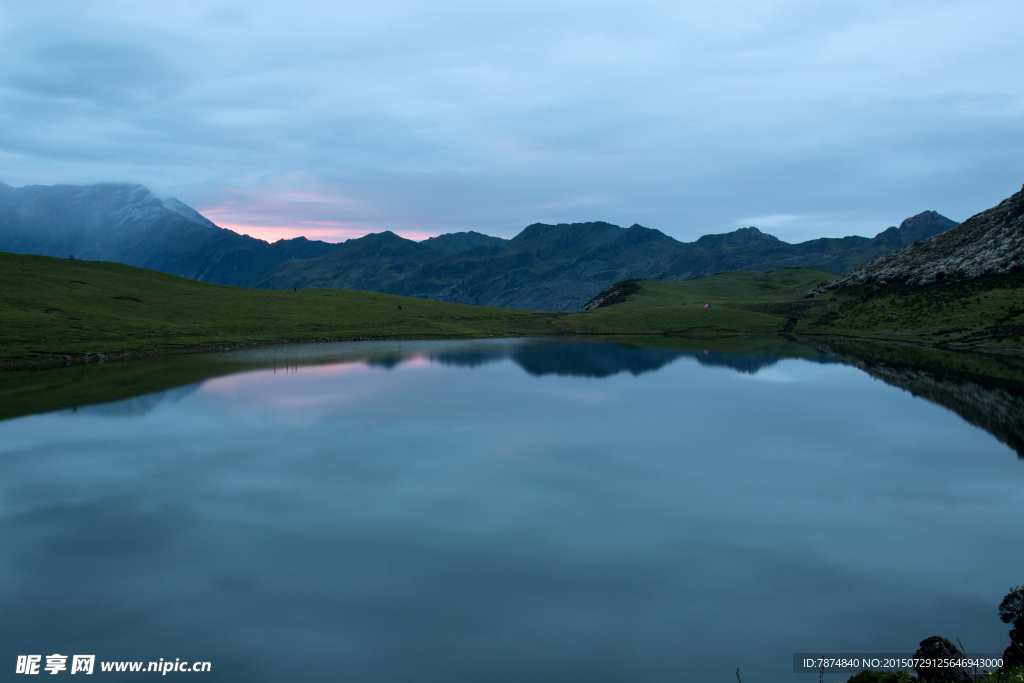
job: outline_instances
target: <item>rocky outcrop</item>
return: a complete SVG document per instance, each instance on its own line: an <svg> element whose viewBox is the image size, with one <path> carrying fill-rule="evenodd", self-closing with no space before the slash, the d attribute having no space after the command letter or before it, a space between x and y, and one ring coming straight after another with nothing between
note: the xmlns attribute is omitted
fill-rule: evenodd
<svg viewBox="0 0 1024 683"><path fill-rule="evenodd" d="M831 290L860 285L882 285L898 282L908 285L926 285L949 278L971 280L989 275L1010 273L1024 268L1024 188L993 208L975 215L956 228L883 255L843 276L807 293L810 297Z"/></svg>
<svg viewBox="0 0 1024 683"><path fill-rule="evenodd" d="M583 312L589 311L619 303L624 302L629 295L640 292L642 279L630 279L614 283L612 286L598 294L582 307Z"/></svg>

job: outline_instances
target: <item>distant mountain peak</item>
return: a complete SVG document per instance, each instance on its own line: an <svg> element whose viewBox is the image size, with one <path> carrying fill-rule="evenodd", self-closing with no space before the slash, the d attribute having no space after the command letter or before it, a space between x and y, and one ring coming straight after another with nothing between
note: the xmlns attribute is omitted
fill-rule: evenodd
<svg viewBox="0 0 1024 683"><path fill-rule="evenodd" d="M806 294L814 296L828 290L861 285L879 286L894 282L909 286L930 284L949 277L970 280L993 274L1005 274L1024 268L1024 188L996 206L981 212L958 224L939 214L930 211L919 214L901 224L900 232L919 233L923 227L953 223L955 227L911 242L906 246L887 253L841 277Z"/></svg>
<svg viewBox="0 0 1024 683"><path fill-rule="evenodd" d="M477 247L486 245L493 246L503 244L509 240L483 234L476 231L448 233L428 238L420 243L449 255L465 252Z"/></svg>
<svg viewBox="0 0 1024 683"><path fill-rule="evenodd" d="M958 223L932 210L927 210L905 220L901 223L898 230L903 245L910 245L917 241L929 238L947 231L958 226Z"/></svg>
<svg viewBox="0 0 1024 683"><path fill-rule="evenodd" d="M302 240L284 241L271 245L264 241L220 228L189 206L174 198L161 199L142 184L104 183L86 186L60 185L49 186L35 185L19 187L0 186L0 249L13 252L58 256L74 255L77 259L113 261L220 284L235 284L257 275L286 260L314 258L334 249L336 245Z"/></svg>
<svg viewBox="0 0 1024 683"><path fill-rule="evenodd" d="M745 242L752 242L756 241L765 242L779 242L780 240L773 235L761 231L757 228L753 226L749 226L738 229L725 235L732 241Z"/></svg>
<svg viewBox="0 0 1024 683"><path fill-rule="evenodd" d="M636 223L626 228L602 221L557 224L533 223L509 241L473 231L446 233L417 242L387 230L334 244L299 237L270 243L217 227L190 207L174 198L159 199L145 186L125 184L8 187L0 183L0 250L115 261L211 282L247 286L347 287L459 302L544 310L575 310L611 284L626 279L679 280L728 271L776 270L787 267L813 268L841 275L876 256L957 225L934 211L926 211L875 237L823 238L791 245L752 226L686 243Z"/></svg>
<svg viewBox="0 0 1024 683"><path fill-rule="evenodd" d="M664 233L658 229L650 228L641 225L637 223L635 223L626 230L640 232L656 233L659 234L664 235Z"/></svg>
<svg viewBox="0 0 1024 683"><path fill-rule="evenodd" d="M555 224L534 223L526 227L511 240L515 242L521 242L545 236L550 233L565 233L578 234L582 232L615 230L615 231L623 229L619 226L602 221L592 222L562 223Z"/></svg>
<svg viewBox="0 0 1024 683"><path fill-rule="evenodd" d="M214 229L218 227L211 221L186 204L175 198L172 197L162 200L162 205L169 210L197 224Z"/></svg>
<svg viewBox="0 0 1024 683"><path fill-rule="evenodd" d="M939 220L951 220L933 210L926 210L914 216L907 218L900 224L899 228L901 229L915 226L925 222L929 222Z"/></svg>

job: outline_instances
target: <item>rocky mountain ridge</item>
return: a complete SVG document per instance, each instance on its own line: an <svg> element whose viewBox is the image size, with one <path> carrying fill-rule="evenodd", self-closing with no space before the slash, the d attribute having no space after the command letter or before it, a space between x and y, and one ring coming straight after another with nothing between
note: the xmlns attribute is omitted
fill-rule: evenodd
<svg viewBox="0 0 1024 683"><path fill-rule="evenodd" d="M1024 267L1024 186L1022 189L996 206L976 214L957 227L880 256L861 267L808 293L811 296L845 287L865 285L884 285L897 282L910 286L931 284L949 278L968 281L995 274L1008 274Z"/></svg>
<svg viewBox="0 0 1024 683"><path fill-rule="evenodd" d="M577 310L613 283L628 279L681 280L729 271L778 270L787 267L811 268L839 274L925 235L932 236L958 224L934 212L925 212L872 237L823 238L793 245L751 227L716 235L706 235L691 243L682 243L657 230L637 225L625 228L603 222L530 225L512 239L498 244L485 244L461 252L432 258L425 242L415 243L388 232L348 241L345 248L314 260L283 263L245 285L256 287L348 287L460 303L552 311ZM373 265L367 258L371 244L378 257ZM386 241L387 250L378 249Z"/></svg>

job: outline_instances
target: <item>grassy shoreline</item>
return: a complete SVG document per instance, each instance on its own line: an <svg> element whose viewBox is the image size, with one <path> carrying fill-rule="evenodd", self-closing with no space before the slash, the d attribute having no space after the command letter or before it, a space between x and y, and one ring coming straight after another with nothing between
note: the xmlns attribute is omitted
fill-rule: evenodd
<svg viewBox="0 0 1024 683"><path fill-rule="evenodd" d="M624 301L586 314L572 314L568 317L591 331L647 331L668 334L691 334L702 331L777 334L805 337L874 341L931 348L1013 355L1024 354L1024 272L988 277L966 282L952 280L925 286L910 286L894 283L884 286L847 287L824 296L805 299L803 287L834 278L829 274L799 269L788 269L766 273L735 272L678 282L640 281L639 290Z"/></svg>
<svg viewBox="0 0 1024 683"><path fill-rule="evenodd" d="M618 303L586 312L550 313L459 304L353 290L325 289L289 290L252 290L211 284L109 262L80 261L0 252L0 368L76 363L234 349L285 343L360 340L462 339L529 336L663 337L785 336L883 341L895 344L1012 355L1024 353L1024 276L1017 275L960 285L954 283L905 291L898 287L843 290L834 296L803 299L804 293L835 277L826 273L796 268L770 272L733 272L684 281L640 281L638 289Z"/></svg>
<svg viewBox="0 0 1024 683"><path fill-rule="evenodd" d="M440 302L351 290L251 290L206 283L109 262L93 262L0 253L0 364L8 366L99 357L124 358L258 344L376 338L467 338L558 333L551 325L552 318L533 312Z"/></svg>

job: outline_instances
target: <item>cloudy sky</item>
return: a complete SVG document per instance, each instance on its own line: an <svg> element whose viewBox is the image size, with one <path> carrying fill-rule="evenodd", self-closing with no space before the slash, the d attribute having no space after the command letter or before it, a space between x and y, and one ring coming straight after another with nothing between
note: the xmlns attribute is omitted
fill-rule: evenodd
<svg viewBox="0 0 1024 683"><path fill-rule="evenodd" d="M0 0L0 181L13 185L118 181L144 183L162 196L177 196L223 226L264 238L303 235L336 241L388 228L411 238L472 229L509 238L529 223L599 220L652 227L684 240L751 224L789 241L850 234L870 235L928 208L960 221L1020 189L1024 176L1024 6L1020 0L859 0L571 1L353 0L345 2L148 2Z"/></svg>

